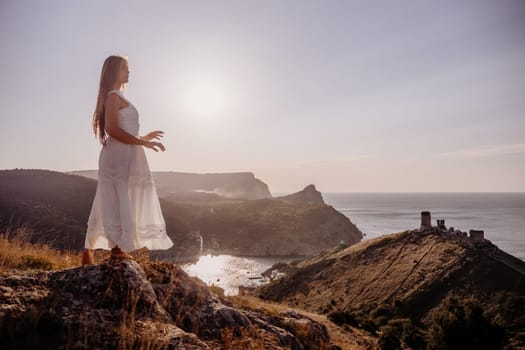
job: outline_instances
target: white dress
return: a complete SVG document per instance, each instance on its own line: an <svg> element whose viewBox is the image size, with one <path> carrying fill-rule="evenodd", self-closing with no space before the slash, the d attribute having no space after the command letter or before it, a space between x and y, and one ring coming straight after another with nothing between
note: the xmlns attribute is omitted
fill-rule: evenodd
<svg viewBox="0 0 525 350"><path fill-rule="evenodd" d="M155 183L148 164L143 146L123 143L108 135L107 143L100 152L98 164L98 180L96 192L87 224L87 229L85 241L85 248L96 249L110 249L117 245L125 251L130 251L144 247L151 250L168 249L173 246L173 242L167 234L165 222L161 209ZM134 136L139 136L139 116L136 107L118 90L112 90L107 94L116 93L126 101L129 105L118 112L119 127Z"/></svg>

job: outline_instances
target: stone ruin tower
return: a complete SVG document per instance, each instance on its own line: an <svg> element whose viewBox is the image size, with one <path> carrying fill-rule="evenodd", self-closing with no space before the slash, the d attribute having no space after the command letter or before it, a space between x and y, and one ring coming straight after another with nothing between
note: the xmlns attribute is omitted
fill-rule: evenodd
<svg viewBox="0 0 525 350"><path fill-rule="evenodd" d="M421 214L421 222L420 231L430 230L432 228L431 221L431 216L430 211L422 211Z"/></svg>
<svg viewBox="0 0 525 350"><path fill-rule="evenodd" d="M482 230L478 230L470 229L469 232L469 237L471 241L476 242L483 242L484 240L484 231Z"/></svg>

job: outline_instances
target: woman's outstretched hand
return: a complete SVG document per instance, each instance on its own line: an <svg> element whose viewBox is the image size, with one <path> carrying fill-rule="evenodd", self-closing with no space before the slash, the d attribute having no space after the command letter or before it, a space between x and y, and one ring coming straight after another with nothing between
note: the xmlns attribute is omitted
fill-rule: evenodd
<svg viewBox="0 0 525 350"><path fill-rule="evenodd" d="M151 132L146 135L141 137L143 139L147 141L150 141L154 139L159 139L164 136L164 132L160 130L156 130Z"/></svg>
<svg viewBox="0 0 525 350"><path fill-rule="evenodd" d="M151 132L144 136L139 137L145 141L149 141L144 144L145 147L150 148L157 152L159 151L154 147L157 147L163 151L165 151L165 148L163 144L159 142L150 142L150 140L155 139L159 139L164 136L164 132L160 130L156 130Z"/></svg>
<svg viewBox="0 0 525 350"><path fill-rule="evenodd" d="M144 144L144 147L150 148L157 152L159 151L154 147L157 147L163 151L165 151L165 148L163 144L159 142L155 142L149 141Z"/></svg>

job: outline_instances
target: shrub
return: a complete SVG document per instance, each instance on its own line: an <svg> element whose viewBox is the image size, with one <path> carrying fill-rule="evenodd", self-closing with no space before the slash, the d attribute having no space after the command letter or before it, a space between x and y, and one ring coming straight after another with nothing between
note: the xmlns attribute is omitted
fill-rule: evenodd
<svg viewBox="0 0 525 350"><path fill-rule="evenodd" d="M351 308L341 311L340 310L329 313L328 318L333 322L339 325L346 324L364 329L375 335L379 327L386 324L388 320L392 318L395 313L393 307L387 304L363 303Z"/></svg>
<svg viewBox="0 0 525 350"><path fill-rule="evenodd" d="M327 314L328 319L338 325L348 324L354 327L358 327L358 322L355 318L353 314L351 312L343 311L338 311L340 310L329 313L328 316Z"/></svg>
<svg viewBox="0 0 525 350"><path fill-rule="evenodd" d="M398 319L389 320L386 326L381 327L381 334L379 340L380 348L384 350L389 349L399 349L403 343L404 344L415 350L420 349L424 349L426 344L422 333L415 327L410 319L406 318L402 318Z"/></svg>
<svg viewBox="0 0 525 350"><path fill-rule="evenodd" d="M498 325L494 324L491 320L484 316L484 311L478 300L471 298L463 300L457 297L448 296L443 303L434 313L432 317L432 323L429 330L427 350L442 349L501 349L505 341L505 332L503 328Z"/></svg>

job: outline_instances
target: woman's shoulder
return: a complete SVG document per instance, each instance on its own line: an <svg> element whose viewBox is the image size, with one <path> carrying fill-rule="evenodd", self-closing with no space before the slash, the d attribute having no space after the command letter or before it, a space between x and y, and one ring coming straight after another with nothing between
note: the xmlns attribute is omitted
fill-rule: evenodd
<svg viewBox="0 0 525 350"><path fill-rule="evenodd" d="M107 106L116 105L119 110L128 107L130 103L122 94L118 89L114 89L109 91L106 95L105 104Z"/></svg>
<svg viewBox="0 0 525 350"><path fill-rule="evenodd" d="M112 91L108 91L105 98L105 102L104 102L106 106L114 105L119 106L120 104L120 94L119 92L115 90L110 90Z"/></svg>
<svg viewBox="0 0 525 350"><path fill-rule="evenodd" d="M118 101L120 96L120 95L117 91L113 90L112 90L106 93L105 100L108 101Z"/></svg>

